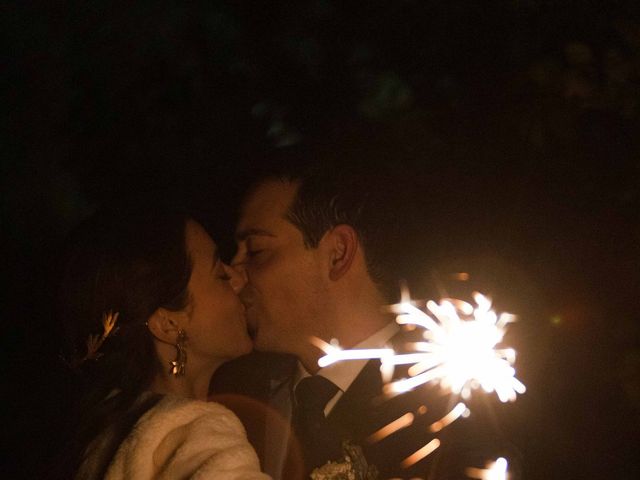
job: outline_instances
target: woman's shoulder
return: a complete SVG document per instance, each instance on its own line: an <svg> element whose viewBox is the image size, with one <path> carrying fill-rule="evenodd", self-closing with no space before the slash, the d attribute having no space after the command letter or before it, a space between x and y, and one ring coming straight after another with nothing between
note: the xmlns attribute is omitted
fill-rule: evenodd
<svg viewBox="0 0 640 480"><path fill-rule="evenodd" d="M138 428L154 425L166 430L188 427L199 430L206 429L218 431L235 431L245 436L244 428L236 415L226 407L216 402L208 402L170 395L166 395L138 421Z"/></svg>
<svg viewBox="0 0 640 480"><path fill-rule="evenodd" d="M264 479L269 478L260 473L259 463L255 453L247 441L245 431L238 418L227 408L217 403L200 401L165 395L158 403L141 417L128 437L121 446L111 466L108 478L188 478L206 473L206 478L243 479Z"/></svg>

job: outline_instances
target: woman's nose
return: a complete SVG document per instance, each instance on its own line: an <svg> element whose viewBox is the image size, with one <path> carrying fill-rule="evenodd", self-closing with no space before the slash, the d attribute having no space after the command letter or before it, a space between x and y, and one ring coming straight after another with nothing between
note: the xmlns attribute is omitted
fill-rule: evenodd
<svg viewBox="0 0 640 480"><path fill-rule="evenodd" d="M230 278L229 282L233 290L237 294L243 289L247 282L247 279L245 269L241 265L231 266L225 264L225 269L227 273Z"/></svg>

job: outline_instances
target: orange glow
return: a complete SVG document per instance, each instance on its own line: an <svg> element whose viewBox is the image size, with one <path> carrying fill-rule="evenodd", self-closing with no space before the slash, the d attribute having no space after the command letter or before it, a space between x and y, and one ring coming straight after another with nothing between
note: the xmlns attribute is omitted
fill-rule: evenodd
<svg viewBox="0 0 640 480"><path fill-rule="evenodd" d="M372 443L379 441L395 432L399 430L407 427L413 423L414 419L414 415L411 413L407 413L383 427L369 436L366 440L367 442Z"/></svg>
<svg viewBox="0 0 640 480"><path fill-rule="evenodd" d="M437 449L440 445L440 440L436 438L432 440L424 446L412 454L401 462L401 467L406 469L410 467L419 461L423 459Z"/></svg>
<svg viewBox="0 0 640 480"><path fill-rule="evenodd" d="M436 384L445 392L464 399L470 398L474 390L481 389L488 393L494 392L501 402L515 401L517 395L525 393L526 387L515 376L516 351L501 343L509 324L515 321L515 316L508 313L495 314L490 298L476 292L472 293L475 305L461 300L449 298L425 303L412 301L405 286L401 293L401 303L389 306L388 311L395 313L397 324L422 328L423 341L409 342L403 346L404 353L397 354L392 348L344 350L333 340L330 345L316 338L311 341L327 354L317 362L322 367L338 361L378 358L381 362L380 371L383 382L383 392L388 396L398 395L428 383ZM367 437L367 442L376 442L414 423L416 416L427 413L427 407L422 405L415 412L405 414ZM428 427L429 432L437 434L461 417L466 418L471 414L465 403L459 402L448 413ZM485 475L476 478L487 480L506 480L506 460L500 458L486 469L469 469L470 474ZM440 440L435 438L401 462L404 469L425 458L440 446ZM408 365L407 376L394 378L396 365Z"/></svg>
<svg viewBox="0 0 640 480"><path fill-rule="evenodd" d="M489 393L494 391L501 402L514 401L517 395L525 392L526 388L515 376L515 369L511 366L515 363L516 351L511 348L495 348L502 342L507 325L515 320L515 316L507 313L497 315L491 308L491 299L477 292L473 293L475 308L469 303L455 299L444 299L437 303L429 300L426 305L428 313L424 312L413 305L404 292L403 302L394 306L394 310L398 315L396 321L400 324L412 324L424 328L425 341L407 345L414 348L414 353L385 357L381 361L394 364L413 363L408 370L409 378L404 378L387 385L384 391L390 395L405 392L427 382L436 382L444 389L468 399L473 390L480 388Z"/></svg>
<svg viewBox="0 0 640 480"><path fill-rule="evenodd" d="M467 281L470 279L470 275L468 273L464 272L461 272L457 273L451 274L451 278L455 280L462 281Z"/></svg>
<svg viewBox="0 0 640 480"><path fill-rule="evenodd" d="M310 342L318 348L326 353L329 353L333 351L336 347L332 345L317 337L310 337Z"/></svg>
<svg viewBox="0 0 640 480"><path fill-rule="evenodd" d="M376 358L383 358L386 356L392 356L395 352L391 349L364 349L342 350L337 347L332 347L332 350L318 360L318 366L322 368L337 362L345 360L358 360Z"/></svg>
<svg viewBox="0 0 640 480"><path fill-rule="evenodd" d="M507 480L508 476L507 470L508 464L507 460L501 456L494 462L489 462L486 469L472 468L467 468L465 473L471 478L482 480Z"/></svg>
<svg viewBox="0 0 640 480"><path fill-rule="evenodd" d="M435 422L429 427L431 431L435 433L438 432L459 418L468 409L464 403L458 403L452 410L439 420Z"/></svg>

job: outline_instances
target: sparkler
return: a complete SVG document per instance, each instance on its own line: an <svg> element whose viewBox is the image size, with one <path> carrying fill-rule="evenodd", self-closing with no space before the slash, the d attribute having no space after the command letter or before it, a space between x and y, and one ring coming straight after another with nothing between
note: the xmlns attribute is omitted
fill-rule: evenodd
<svg viewBox="0 0 640 480"><path fill-rule="evenodd" d="M387 384L384 390L390 395L410 390L423 383L436 382L443 388L468 399L473 389L482 388L486 393L495 392L501 402L514 401L517 395L525 392L527 387L515 377L515 351L510 348L496 348L502 341L508 324L516 320L513 315L506 313L498 315L491 309L491 300L477 292L472 294L477 306L456 299L445 299L438 303L429 300L426 306L431 315L424 312L406 300L390 308L399 315L396 320L399 324L415 325L424 328L423 336L426 341L412 344L417 353L381 357L382 362L394 364L411 363L408 373L410 377Z"/></svg>
<svg viewBox="0 0 640 480"><path fill-rule="evenodd" d="M342 360L366 359L378 358L381 362L381 371L386 382L384 392L390 396L406 392L426 383L434 383L465 400L471 396L472 391L480 388L488 393L495 392L501 402L515 401L517 395L526 392L526 386L516 378L514 367L516 352L511 348L500 348L508 325L515 320L515 316L508 313L496 314L491 308L490 298L476 292L472 295L476 305L455 299L443 299L438 303L429 300L424 311L414 305L407 291L403 288L400 303L390 306L390 312L397 314L396 322L414 329L421 328L424 341L407 344L410 353L397 354L392 348L343 350L336 344L314 341L327 354L319 359L318 366L323 367ZM470 477L485 480L507 480L507 459L499 458L485 469L469 468L467 473ZM409 412L370 436L369 441L377 441L412 424L415 416ZM450 412L429 427L435 434L461 417L466 417L470 413L464 402L459 402ZM440 445L440 440L435 438L402 461L402 466L407 468L436 450ZM409 365L408 377L390 382L396 365Z"/></svg>
<svg viewBox="0 0 640 480"><path fill-rule="evenodd" d="M385 394L394 395L408 391L428 382L436 382L443 388L466 399L470 397L471 391L480 388L488 393L495 392L502 402L513 401L526 391L526 386L515 377L515 351L510 348L496 348L502 341L508 325L516 319L509 313L496 314L492 309L490 299L477 292L472 294L477 306L455 299L444 299L437 303L433 301L427 302L427 313L412 304L407 294L403 291L403 301L390 307L391 311L397 314L396 320L398 324L422 328L424 341L406 345L414 350L409 353L397 354L392 348L343 350L337 346L325 343L321 345L326 355L319 359L318 364L322 367L344 360L380 358L383 372L390 372L397 365L411 364L408 370L409 377L385 384Z"/></svg>

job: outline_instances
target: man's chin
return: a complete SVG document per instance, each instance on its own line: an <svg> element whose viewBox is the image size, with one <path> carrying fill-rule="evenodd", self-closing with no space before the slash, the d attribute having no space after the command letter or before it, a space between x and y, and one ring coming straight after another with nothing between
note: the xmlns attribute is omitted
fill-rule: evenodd
<svg viewBox="0 0 640 480"><path fill-rule="evenodd" d="M250 325L247 325L247 333L251 340L254 345L255 346L257 335L257 330Z"/></svg>
<svg viewBox="0 0 640 480"><path fill-rule="evenodd" d="M258 338L258 322L252 320L251 316L247 316L247 320L246 324L247 332L252 341L255 345L256 338Z"/></svg>
<svg viewBox="0 0 640 480"><path fill-rule="evenodd" d="M288 353L287 351L283 350L279 344L271 339L267 338L258 331L256 330L251 337L253 342L253 347L255 351L266 353Z"/></svg>
<svg viewBox="0 0 640 480"><path fill-rule="evenodd" d="M264 342L263 340L258 333L259 332L255 332L252 336L253 346L254 350L258 351L259 352L269 352L273 351L273 349L269 344L269 342Z"/></svg>

